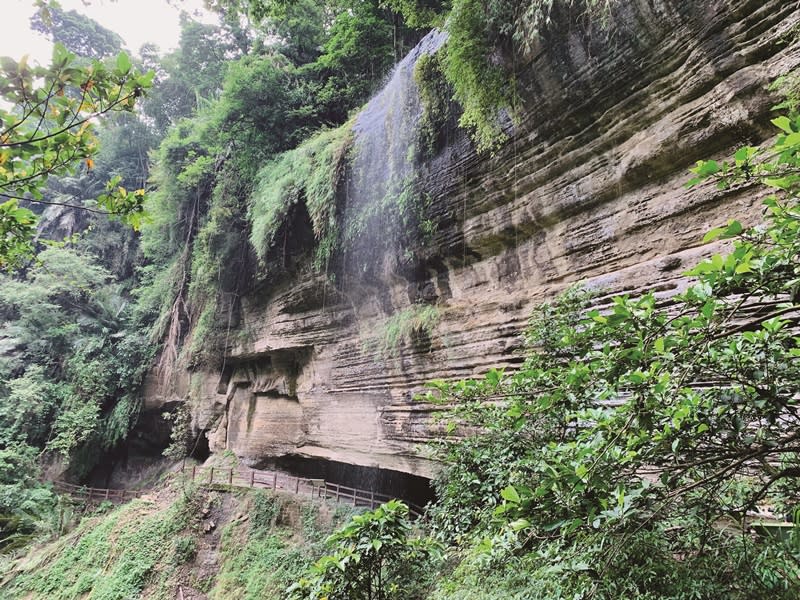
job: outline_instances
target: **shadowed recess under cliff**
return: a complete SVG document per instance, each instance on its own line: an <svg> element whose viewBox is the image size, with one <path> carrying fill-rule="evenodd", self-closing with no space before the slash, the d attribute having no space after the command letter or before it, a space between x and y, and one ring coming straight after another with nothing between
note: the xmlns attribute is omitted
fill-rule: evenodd
<svg viewBox="0 0 800 600"><path fill-rule="evenodd" d="M422 507L436 498L429 479L392 470L348 464L340 462L294 456L285 456L266 462L258 468L272 468L292 473L296 476L317 479L323 479L328 482L396 497Z"/></svg>

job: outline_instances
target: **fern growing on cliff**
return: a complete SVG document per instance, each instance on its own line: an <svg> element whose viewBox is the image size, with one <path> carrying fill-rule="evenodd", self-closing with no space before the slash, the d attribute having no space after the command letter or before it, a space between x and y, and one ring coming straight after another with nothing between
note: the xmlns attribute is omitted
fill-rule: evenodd
<svg viewBox="0 0 800 600"><path fill-rule="evenodd" d="M611 11L618 0L489 0L455 0L445 3L434 3L406 0L388 0L388 4L403 14L407 21L415 26L442 27L449 33L449 39L442 53L443 74L453 91L453 98L461 107L460 125L469 129L479 151L492 152L507 140L508 117L515 118L521 107L517 92L517 63L530 53L543 32L549 27L558 9L587 24L597 23L603 29L611 23Z"/></svg>
<svg viewBox="0 0 800 600"><path fill-rule="evenodd" d="M265 260L269 251L273 247L277 233L290 208L300 202L306 206L318 244L316 256L317 266L322 265L330 256L338 234L335 216L336 196L345 167L347 154L352 142L351 124L339 128L322 132L297 148L281 155L261 169L248 213L248 217L252 225L251 242L261 260Z"/></svg>
<svg viewBox="0 0 800 600"><path fill-rule="evenodd" d="M401 354L403 347L416 347L429 346L437 325L441 317L439 308L433 305L421 304L415 304L392 315L375 334L366 340L364 346L365 351L374 353L378 357L385 359L394 358Z"/></svg>

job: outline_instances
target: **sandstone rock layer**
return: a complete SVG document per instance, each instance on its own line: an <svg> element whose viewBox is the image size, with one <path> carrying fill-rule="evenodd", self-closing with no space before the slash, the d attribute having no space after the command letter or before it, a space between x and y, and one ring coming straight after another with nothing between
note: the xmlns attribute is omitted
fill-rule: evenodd
<svg viewBox="0 0 800 600"><path fill-rule="evenodd" d="M429 379L470 377L497 365L512 367L519 362L520 334L533 307L578 280L601 290L600 303L611 294L653 290L668 296L686 284L681 272L717 247L700 244L705 231L734 217L750 224L760 219L760 197L751 189L721 192L709 185L686 190L687 170L697 159L728 156L741 143L759 144L774 134L769 122L777 96L768 89L774 79L800 65L797 2L784 0L637 0L620 4L607 31L562 13L517 63L521 115L505 145L492 157L476 154L464 132L453 132L444 151L420 168L438 230L412 265L372 256L376 266L367 276L343 268L335 278L301 269L291 277L273 278L243 299L240 320L231 333L232 347L221 371L186 373L178 387L150 386L150 406L178 397L190 399L196 427L209 435L212 451L231 450L252 465L278 455L315 457L430 476L436 471L424 444L442 433L431 408L411 398ZM399 345L394 355L375 351L390 319L419 301L436 307L439 318L433 330Z"/></svg>

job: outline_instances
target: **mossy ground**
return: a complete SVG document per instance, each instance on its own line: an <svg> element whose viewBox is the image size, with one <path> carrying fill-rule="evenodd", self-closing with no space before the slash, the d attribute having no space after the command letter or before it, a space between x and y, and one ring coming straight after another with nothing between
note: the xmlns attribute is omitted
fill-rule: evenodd
<svg viewBox="0 0 800 600"><path fill-rule="evenodd" d="M179 588L187 598L222 600L233 599L280 598L290 583L324 552L321 541L350 514L327 505L309 504L294 497L257 490L244 490L236 492L213 491L186 487L174 479L160 491L140 498L121 506L86 515L72 532L55 540L43 542L21 557L0 566L5 572L0 587L0 597L6 599L45 600L118 600L139 598L170 599L177 597Z"/></svg>

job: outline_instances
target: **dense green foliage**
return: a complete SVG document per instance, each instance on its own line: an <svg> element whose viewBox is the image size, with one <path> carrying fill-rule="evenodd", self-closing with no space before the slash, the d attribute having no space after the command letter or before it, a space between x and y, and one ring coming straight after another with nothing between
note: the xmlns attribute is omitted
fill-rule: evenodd
<svg viewBox="0 0 800 600"><path fill-rule="evenodd" d="M215 578L209 596L215 600L234 598L257 600L266 597L282 598L287 587L301 576L304 570L323 553L325 536L349 514L347 510L339 510L323 520L319 507L306 504L295 504L290 499L260 491L249 493L247 509L248 519L246 523L234 522L226 527L222 536L222 548L223 560L222 568ZM299 509L299 520L289 515Z"/></svg>
<svg viewBox="0 0 800 600"><path fill-rule="evenodd" d="M146 262L141 271L138 312L152 323L151 340L164 342L159 366L166 370L179 361L198 364L218 361L229 338L230 323L239 298L251 284L256 264L285 267L289 221L306 210L316 242L314 261L319 268L327 264L341 235L335 220L338 183L344 171L351 127L344 125L351 111L368 99L395 61L419 36L398 24L398 17L375 2L337 2L307 2L293 3L271 2L254 5L221 2L215 5L225 18L222 28L212 35L209 26L202 27L203 43L216 50L194 51L201 27L185 22L181 48L168 59L158 77L168 85L186 80L188 55L203 84L195 93L204 98L189 119L175 120L186 113L186 108L156 118L176 123L158 150L152 177L156 187L150 207L154 222L143 233L142 244ZM246 33L235 27L237 10L246 10L255 19ZM206 76L216 72L216 82Z"/></svg>
<svg viewBox="0 0 800 600"><path fill-rule="evenodd" d="M39 472L36 449L25 443L4 444L0 452L0 547L7 551L12 551L23 547L33 539L38 528L44 528L56 504L56 498L51 492L39 484L36 478Z"/></svg>
<svg viewBox="0 0 800 600"><path fill-rule="evenodd" d="M106 512L110 506L102 506L93 514L86 515L76 529L56 541L42 553L32 554L19 576L4 586L2 593L5 598L46 598L63 599L79 597L108 600L139 597L147 589L147 597L170 598L173 591L173 580L181 566L194 560L196 547L194 537L202 528L202 508L214 505L214 499L199 491L190 488L177 498L140 499Z"/></svg>
<svg viewBox="0 0 800 600"><path fill-rule="evenodd" d="M55 541L37 548L16 565L14 576L0 582L0 594L3 598L104 599L108 600L143 597L167 600L173 598L179 586L201 591L213 600L250 600L285 597L284 590L324 553L326 537L351 515L349 509L308 504L290 496L274 494L260 490L248 490L232 496L185 486L179 493L180 482L164 480L160 492L116 508L101 506L94 514L87 514L75 529ZM208 560L216 566L208 569Z"/></svg>
<svg viewBox="0 0 800 600"><path fill-rule="evenodd" d="M87 520L70 537L74 542L64 547L57 560L44 564L36 573L16 581L16 594L34 593L38 596L64 600L87 594L89 598L109 600L137 596L144 588L167 548L171 546L176 534L189 526L193 507L187 501L179 501L162 513L153 513L144 501L134 501L104 518Z"/></svg>
<svg viewBox="0 0 800 600"><path fill-rule="evenodd" d="M52 6L37 14L34 25L57 41L51 67L30 66L27 60L3 59L0 82L6 110L0 116L0 195L10 199L0 207L4 224L0 237L0 266L18 268L18 272L3 276L0 297L0 448L3 458L0 546L8 551L39 532L55 532L56 497L38 480L41 464L55 465L79 478L90 470L110 451L125 441L139 414L138 388L153 353L132 322L127 287L120 279L130 276L134 242L131 228L108 220L115 214L134 227L142 225L148 148L152 146L153 134L131 111L152 81L152 74L141 75L126 54L120 52L120 38L90 19Z"/></svg>
<svg viewBox="0 0 800 600"><path fill-rule="evenodd" d="M796 166L800 161L800 119L778 118L773 122L783 131L771 148L742 148L729 163L700 162L693 184L713 177L723 186L757 179L775 192L765 200L767 223L748 230L735 221L708 234L706 241L722 236L734 239L732 252L705 260L689 272L696 280L686 291L665 301L650 293L637 298L617 297L600 309L588 310L589 296L574 290L538 310L526 335L530 353L524 368L510 375L492 369L483 380L432 384L444 400L455 405L456 430L468 424L485 433L447 448L449 466L439 483L440 501L433 511L434 527L444 539L461 541L464 562L436 597L525 598L685 598L689 597L794 598L798 593L798 537L795 527L787 537L755 536L767 511L793 520L799 505L796 384L798 355L796 287L800 217ZM498 590L473 596L490 573L501 584Z"/></svg>
<svg viewBox="0 0 800 600"><path fill-rule="evenodd" d="M288 590L290 600L365 600L420 599L425 597L431 584L430 576L439 553L438 546L432 539L412 536L412 526L408 519L408 507L401 502L393 500L375 509L353 517L347 524L328 538L327 542L334 552L321 558L310 568L309 572Z"/></svg>
<svg viewBox="0 0 800 600"><path fill-rule="evenodd" d="M92 59L101 59L115 56L122 50L123 40L119 35L102 26L92 19L73 10L67 11L58 6L52 6L42 11L37 11L31 19L32 29L46 36L54 42L61 44L71 52L79 56Z"/></svg>
<svg viewBox="0 0 800 600"><path fill-rule="evenodd" d="M350 126L346 125L337 129L322 132L296 149L281 155L260 171L249 211L249 217L252 223L251 242L261 260L265 259L269 251L276 242L276 236L290 209L300 202L307 208L315 237L318 241L317 264L324 264L329 257L338 234L335 210L337 192L344 169L344 162L352 140Z"/></svg>
<svg viewBox="0 0 800 600"><path fill-rule="evenodd" d="M425 158L434 156L446 146L448 134L456 128L460 112L458 104L453 100L453 90L444 74L442 61L444 53L440 52L433 55L426 54L420 57L415 66L414 78L419 90L423 111L422 117L418 125L419 147L421 155Z"/></svg>
<svg viewBox="0 0 800 600"><path fill-rule="evenodd" d="M126 438L139 413L138 388L158 349L159 368L214 366L224 357L241 296L304 258L334 279L336 259L356 261L386 243L408 252L435 229L413 176L367 206L348 206L343 186L353 144L352 115L419 34L398 22L402 13L413 28L436 23L450 32L444 51L419 60L415 75L426 113L408 162L437 153L458 115L482 150L496 147L517 108L515 61L555 14L552 0L356 1L217 0L210 3L224 16L221 26L184 21L180 48L164 57L147 47L142 58L159 86L144 105L145 119L120 114L101 130L102 152L83 120L117 108L128 108L148 84L125 55L88 67L57 46L55 70L29 69L24 61L6 61L0 84L24 112L0 113L0 193L63 205L99 197L101 211L140 214L145 179L151 178L150 222L141 235L142 264L114 260L107 221L92 216L93 232L76 237L68 212L42 214L42 228L59 240L0 288L0 545L12 549L48 527L58 500L36 479L42 463L58 461L79 479ZM526 332L526 363L514 374L491 369L481 380L431 383L430 401L441 402L453 436L439 445L446 468L437 483L439 499L429 511L430 533L449 549L443 564L438 543L412 529L406 506L396 501L357 516L323 543L316 512L308 507L290 532L281 500L259 493L249 495L242 517L227 525L221 539L222 569L191 582L214 598L381 599L397 598L576 599L797 598L800 578L798 400L798 251L800 247L800 118L782 116L773 122L782 132L770 149L742 148L731 161L698 163L694 185L712 178L721 185L758 182L770 188L766 224L749 229L734 221L710 233L706 241L730 237L733 250L697 265L689 289L668 299L651 292L598 304L586 290L574 289L537 310ZM81 525L53 556L11 584L18 597L89 598L166 597L201 551L197 499L190 493L161 512L143 500ZM440 316L435 306L416 304L390 318L366 345L382 359L428 343ZM9 264L30 257L37 216L14 199L0 206L0 252ZM94 48L102 57L114 53L115 37L73 14L55 13L60 39L79 50L89 34L105 39ZM188 409L174 412L172 457L180 457L194 434ZM560 5L595 19L608 18L611 0L573 0ZM57 153L65 148L89 162L72 177L60 177L42 191L43 176L67 173ZM51 112L47 138L38 141L24 121ZM33 103L22 93L41 77L66 84L37 91ZM770 519L787 520L784 536L768 535ZM154 146L152 174L144 155ZM383 240L365 239L379 229ZM103 196L104 180L116 181ZM215 500L205 511L223 510Z"/></svg>
<svg viewBox="0 0 800 600"><path fill-rule="evenodd" d="M235 60L248 52L252 41L245 30L235 21L227 20L220 26L199 23L190 19L184 14L181 21L181 32L178 48L166 55L159 55L159 49L151 45L144 46L140 52L143 65L155 72L153 88L141 104L144 114L151 119L156 130L163 132L183 118L189 117L206 103L217 98L220 94L228 62Z"/></svg>
<svg viewBox="0 0 800 600"><path fill-rule="evenodd" d="M20 201L46 203L41 189L49 176L67 174L83 159L90 168L97 150L97 142L91 123L105 113L132 110L136 101L152 83L152 73L143 75L135 71L126 53L120 53L115 61L84 63L60 44L55 44L50 67L30 66L25 58L19 61L6 57L0 59L0 97L10 109L0 109L0 199L5 200L0 206L0 268L6 269L19 266L32 257L35 250L33 239L36 227L36 216L30 209L20 206ZM119 185L118 178L108 181L106 192L97 198L102 213L119 216L135 227L140 227L144 189L130 193Z"/></svg>
<svg viewBox="0 0 800 600"><path fill-rule="evenodd" d="M59 453L67 460L75 458L73 466L79 473L91 467L101 457L97 454L81 456L81 449L111 448L125 438L137 415L139 401L136 392L151 356L140 335L125 330L126 303L107 271L86 256L65 248L51 248L40 254L40 263L28 272L24 279L4 279L0 293L0 303L5 323L1 330L7 349L0 363L0 384L4 393L0 397L0 446L7 448L23 445Z"/></svg>

